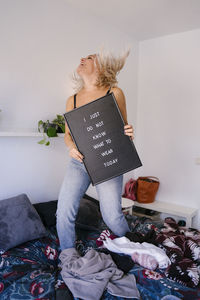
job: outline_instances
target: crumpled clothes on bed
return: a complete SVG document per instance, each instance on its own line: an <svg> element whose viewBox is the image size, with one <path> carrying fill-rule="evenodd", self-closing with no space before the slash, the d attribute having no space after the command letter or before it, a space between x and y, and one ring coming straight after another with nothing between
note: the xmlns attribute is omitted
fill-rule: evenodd
<svg viewBox="0 0 200 300"><path fill-rule="evenodd" d="M170 264L171 263L168 257L163 250L152 244L144 242L142 243L135 242L131 242L128 238L124 237L120 237L113 240L107 239L104 242L104 246L111 251L119 253L122 253L127 254L132 256L135 253L143 254L147 254L153 256L156 260L158 264L159 268L167 268Z"/></svg>
<svg viewBox="0 0 200 300"><path fill-rule="evenodd" d="M200 279L200 275L198 269L198 264L200 257L200 232L197 230L189 228L180 228L174 219L170 217L166 218L164 223L165 227L157 236L155 241L157 245L161 246L165 249L166 253L170 259L171 265L166 269L165 273L167 277L186 286L193 288L199 285Z"/></svg>
<svg viewBox="0 0 200 300"><path fill-rule="evenodd" d="M193 288L197 287L199 283L199 276L197 264L194 263L194 262L187 258L183 258L183 259L175 264L171 264L167 269L165 272L166 276L170 279L180 283L180 284Z"/></svg>
<svg viewBox="0 0 200 300"><path fill-rule="evenodd" d="M70 248L62 251L60 255L61 265L62 269L61 274L63 279L75 298L80 298L84 300L96 300L100 299L103 293L106 288L110 294L121 297L134 298L140 299L139 291L136 286L135 278L133 274L129 274L125 275L122 271L117 268L110 255L107 255L103 253L99 253L93 249L90 249L82 258L74 248Z"/></svg>

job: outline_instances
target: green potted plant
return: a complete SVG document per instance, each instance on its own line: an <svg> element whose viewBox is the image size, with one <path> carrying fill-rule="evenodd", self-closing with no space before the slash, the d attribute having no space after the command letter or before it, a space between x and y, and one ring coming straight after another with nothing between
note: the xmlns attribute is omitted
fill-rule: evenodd
<svg viewBox="0 0 200 300"><path fill-rule="evenodd" d="M59 133L65 133L65 121L63 116L61 115L57 115L57 117L52 121L51 122L48 120L45 122L41 121L43 120L38 121L38 131L43 133L43 138L42 140L37 143L39 144L44 144L47 146L51 145L50 144L50 138L59 136L56 134Z"/></svg>

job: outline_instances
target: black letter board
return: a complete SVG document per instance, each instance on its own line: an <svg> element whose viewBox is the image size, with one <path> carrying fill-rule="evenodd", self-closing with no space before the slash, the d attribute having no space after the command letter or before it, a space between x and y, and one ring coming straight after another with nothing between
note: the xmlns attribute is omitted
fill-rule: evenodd
<svg viewBox="0 0 200 300"><path fill-rule="evenodd" d="M91 179L92 184L95 185L125 173L141 166L141 162L134 145L129 136L124 134L124 122L113 92L89 103L64 114L65 119L67 123L73 139L78 149L84 156L83 162Z"/></svg>

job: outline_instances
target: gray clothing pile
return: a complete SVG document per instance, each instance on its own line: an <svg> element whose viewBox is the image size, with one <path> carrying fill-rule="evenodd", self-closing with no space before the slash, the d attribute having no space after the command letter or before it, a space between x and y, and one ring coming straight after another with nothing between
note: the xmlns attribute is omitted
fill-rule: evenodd
<svg viewBox="0 0 200 300"><path fill-rule="evenodd" d="M115 296L130 298L135 298L139 299L140 297L138 290L136 286L135 276L131 274L124 275L123 271L119 270L110 255L98 252L91 248L82 258L74 248L70 248L62 251L60 255L61 265L62 269L61 274L63 279L67 286L70 290L75 298L80 298L84 300L96 300L100 299L105 289L107 289L109 293Z"/></svg>

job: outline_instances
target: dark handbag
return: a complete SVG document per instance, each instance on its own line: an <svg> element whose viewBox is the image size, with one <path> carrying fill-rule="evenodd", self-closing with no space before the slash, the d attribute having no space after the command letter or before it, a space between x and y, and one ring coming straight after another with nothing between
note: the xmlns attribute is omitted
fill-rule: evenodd
<svg viewBox="0 0 200 300"><path fill-rule="evenodd" d="M125 185L125 191L123 195L121 196L129 199L130 199L134 201L136 200L136 195L137 185L137 181L131 178Z"/></svg>
<svg viewBox="0 0 200 300"><path fill-rule="evenodd" d="M139 177L137 180L137 201L141 203L150 203L154 202L156 194L158 190L159 186L159 179L156 177L152 176L148 176L146 177Z"/></svg>

